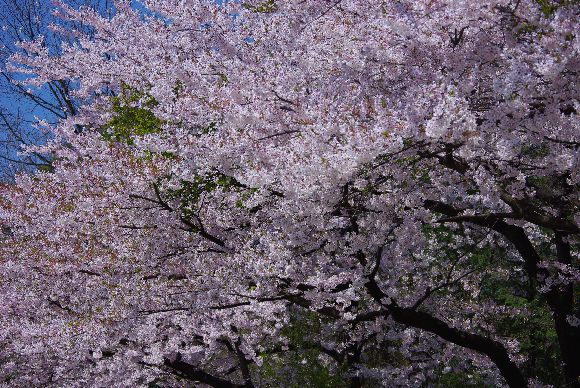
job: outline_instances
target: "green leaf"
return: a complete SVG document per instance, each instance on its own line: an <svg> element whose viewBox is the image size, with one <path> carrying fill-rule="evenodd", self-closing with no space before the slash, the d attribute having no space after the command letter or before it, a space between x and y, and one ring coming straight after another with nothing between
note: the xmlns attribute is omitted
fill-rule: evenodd
<svg viewBox="0 0 580 388"><path fill-rule="evenodd" d="M101 132L105 140L119 142L132 145L135 137L155 133L161 132L164 121L156 117L152 110L159 104L150 94L122 85L120 95L111 98L111 109L114 114L112 119L101 128Z"/></svg>
<svg viewBox="0 0 580 388"><path fill-rule="evenodd" d="M275 0L267 0L263 2L256 5L252 5L248 3L244 3L242 6L247 9L253 12L262 13L270 13L275 12L278 8L278 7Z"/></svg>

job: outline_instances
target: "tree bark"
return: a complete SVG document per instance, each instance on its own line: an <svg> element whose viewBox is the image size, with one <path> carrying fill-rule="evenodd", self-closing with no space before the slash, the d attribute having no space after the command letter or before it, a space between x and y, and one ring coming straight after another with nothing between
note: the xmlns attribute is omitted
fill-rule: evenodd
<svg viewBox="0 0 580 388"><path fill-rule="evenodd" d="M459 329L450 326L441 320L427 313L408 308L399 307L394 301L386 304L382 301L387 297L380 289L375 280L371 278L365 285L370 295L378 302L386 308L385 315L389 315L397 322L412 327L424 330L434 334L445 340L465 348L473 350L486 355L498 368L510 388L523 388L528 386L527 382L517 365L509 359L509 355L503 345L498 342L483 336L465 332Z"/></svg>

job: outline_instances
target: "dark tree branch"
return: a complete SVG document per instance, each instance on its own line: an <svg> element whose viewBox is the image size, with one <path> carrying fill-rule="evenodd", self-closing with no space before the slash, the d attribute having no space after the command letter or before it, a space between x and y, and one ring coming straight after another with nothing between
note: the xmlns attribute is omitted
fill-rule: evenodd
<svg viewBox="0 0 580 388"><path fill-rule="evenodd" d="M177 375L192 381L207 384L215 388L244 388L249 386L236 384L224 379L212 375L202 370L199 370L190 364L182 361L180 353L174 361L167 358L164 359L164 365L171 370Z"/></svg>
<svg viewBox="0 0 580 388"><path fill-rule="evenodd" d="M515 363L509 359L509 355L503 345L498 342L486 337L466 332L450 326L443 321L425 312L415 310L411 308L404 308L397 305L394 301L386 302L387 297L382 291L374 279L370 279L365 285L370 295L380 304L385 308L384 315L390 315L396 322L433 333L443 339L462 347L470 349L486 355L498 368L509 386L513 388L518 388L527 387L527 383L521 372Z"/></svg>
<svg viewBox="0 0 580 388"><path fill-rule="evenodd" d="M549 270L537 267L541 259L535 248L528 237L524 229L518 226L508 224L499 217L479 216L467 216L463 217L457 216L460 211L446 204L431 201L425 206L452 217L444 222L468 222L494 230L503 236L514 245L520 256L524 261L524 267L528 276L531 291L535 293L536 283L541 287L546 287L546 281L550 276ZM573 306L573 283L560 286L553 286L544 295L553 316L556 331L564 365L564 372L567 383L573 385L578 383L578 371L574 366L580 358L580 348L574 344L580 343L580 331L578 327L571 326L567 321L568 316L574 315ZM563 231L568 229L565 224L555 229L555 242L558 259L563 264L571 263L572 259L569 245L564 237L568 235ZM525 208L521 208L520 202L513 202L510 206L517 212L524 212ZM534 215L527 215L529 222L537 221ZM538 225L543 225L536 222L533 222Z"/></svg>

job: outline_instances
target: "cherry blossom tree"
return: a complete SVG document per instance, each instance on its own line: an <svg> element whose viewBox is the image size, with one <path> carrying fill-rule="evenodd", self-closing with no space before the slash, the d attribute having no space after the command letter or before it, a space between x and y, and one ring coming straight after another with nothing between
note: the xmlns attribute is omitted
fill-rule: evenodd
<svg viewBox="0 0 580 388"><path fill-rule="evenodd" d="M52 15L52 0L0 0L0 7L0 169L0 181L12 181L16 171L42 169L51 170L51 155L30 152L25 155L18 155L24 145L43 144L51 134L35 129L34 117L41 117L52 123L76 113L77 105L70 92L74 88L72 84L75 80L53 80L36 89L16 81L23 79L16 73L7 71L5 66L9 57L23 50L18 43L43 38L43 44L49 52L58 53L63 41L72 42L75 38L69 34L60 34L49 29L52 24L58 23L70 30L82 30L88 34L92 31L80 21L64 23ZM107 0L69 0L68 4L75 7L91 5L103 15L109 15L113 10Z"/></svg>
<svg viewBox="0 0 580 388"><path fill-rule="evenodd" d="M54 154L53 170L18 175L15 185L0 187L0 219L7 229L1 249L0 379L5 386L186 386L243 387L266 386L578 386L579 335L578 279L579 191L578 50L577 23L580 9L576 1L523 0L441 1L326 0L230 2L221 5L200 0L146 0L147 14L120 0L109 19L90 9L57 4L59 17L92 26L90 36L78 31L74 43L63 45L59 55L50 55L40 39L23 44L26 54L13 55L11 69L29 74L26 85L39 86L55 80L75 80L79 114L61 119L57 126L39 122L55 135L47 144L28 151Z"/></svg>

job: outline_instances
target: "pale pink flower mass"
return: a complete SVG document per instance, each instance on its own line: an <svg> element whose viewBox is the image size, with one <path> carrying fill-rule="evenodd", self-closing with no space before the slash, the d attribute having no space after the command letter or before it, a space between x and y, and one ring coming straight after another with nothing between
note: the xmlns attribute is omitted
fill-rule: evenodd
<svg viewBox="0 0 580 388"><path fill-rule="evenodd" d="M112 18L57 2L59 16L92 26L92 31L52 56L40 40L25 44L28 55L14 56L12 70L35 75L22 83L26 87L66 78L78 81L76 97L83 101L80 113L53 126L40 121L55 137L40 150L53 156L53 170L19 175L15 185L0 186L0 223L7 229L0 240L0 386L174 386L276 386L299 379L294 371L321 368L350 386L429 387L458 375L493 386L519 387L578 382L579 337L577 296L579 215L578 3L566 2L547 11L538 1L327 0L228 1L221 5L200 0L144 0L149 17L120 0ZM545 331L551 330L558 360L553 382L529 366L530 350L521 331ZM266 374L266 367L279 371L286 381ZM513 329L524 322L541 326Z"/></svg>

